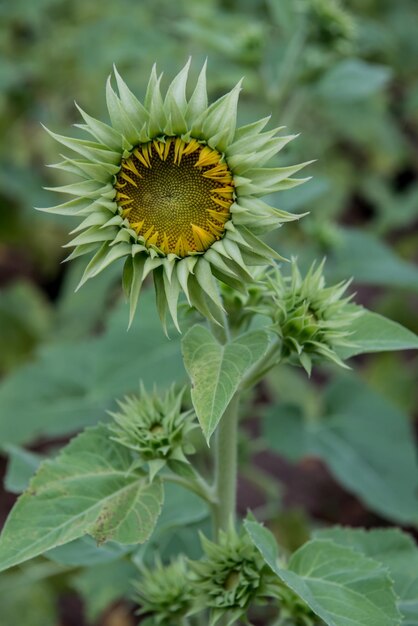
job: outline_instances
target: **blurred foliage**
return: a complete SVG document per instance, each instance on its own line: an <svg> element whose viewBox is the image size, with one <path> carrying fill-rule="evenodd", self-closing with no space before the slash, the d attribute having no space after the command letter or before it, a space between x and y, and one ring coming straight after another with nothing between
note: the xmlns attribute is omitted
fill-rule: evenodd
<svg viewBox="0 0 418 626"><path fill-rule="evenodd" d="M358 300L417 332L418 269L416 265L418 206L418 5L415 0L243 0L117 0L18 0L0 3L0 309L0 439L13 464L8 487L17 491L33 468L34 458L15 446L33 443L37 438L62 436L102 419L115 398L136 388L138 379L169 385L173 371L182 379L177 336L168 342L159 329L149 297L143 300L133 330L126 334L127 310L119 301L118 267L108 271L74 294L81 266L60 264L70 221L32 210L55 202L42 187L67 182L65 176L43 165L60 159L40 122L61 133L80 121L73 100L95 116L105 117L104 84L114 62L135 92L143 93L152 62L171 77L191 54L195 61L194 72L208 56L210 92L213 98L245 75L240 112L241 122L271 114L273 123L302 134L277 164L316 158L311 183L268 199L274 206L311 215L271 236L271 241L307 268L314 258L327 257L326 271L331 281L353 277ZM293 421L277 420L278 407L270 407L264 432L285 428L278 441L288 440L287 448L278 451L294 461L310 453L321 457L337 480L383 517L399 523L415 516L412 430L405 414L415 407L417 359L398 354L378 354L359 361L359 377L334 380L333 370L322 373L332 381L328 389L283 370L268 385L271 394L292 409L284 416L297 415ZM2 607L4 623L56 624L51 562L37 563L0 577L0 588L8 602ZM115 571L124 579L131 577L131 564L115 553L117 569L94 564L82 573L74 571L72 585L84 595L92 619L114 599ZM178 523L178 546L191 545L184 525L198 521L200 514L187 502L191 517L167 523L171 530ZM276 512L277 535L288 533L286 515ZM342 450L349 455L359 476L347 475ZM174 548L160 526L158 538L169 555ZM336 410L348 391L352 401L343 412ZM80 558L87 552L84 543L79 546ZM24 611L28 604L35 608L28 617ZM97 596L98 572L103 583ZM389 484L403 485L397 493ZM361 397L361 412L354 400Z"/></svg>

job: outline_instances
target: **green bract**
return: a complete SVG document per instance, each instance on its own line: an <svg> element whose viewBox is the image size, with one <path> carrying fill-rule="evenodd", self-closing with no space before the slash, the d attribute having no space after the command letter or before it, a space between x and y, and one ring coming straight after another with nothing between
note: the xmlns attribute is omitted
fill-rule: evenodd
<svg viewBox="0 0 418 626"><path fill-rule="evenodd" d="M179 464L183 466L189 464L186 455L194 453L194 448L187 440L187 436L197 425L193 423L195 415L193 410L182 412L181 407L184 390L176 394L174 386L163 395L159 396L156 392L148 394L141 383L140 395L128 397L118 403L121 410L117 413L110 413L115 421L109 427L115 441L139 453L139 461L148 463L151 478L167 464L172 469L179 469Z"/></svg>
<svg viewBox="0 0 418 626"><path fill-rule="evenodd" d="M132 322L143 280L153 273L159 311L163 324L168 311L177 325L177 303L181 291L203 315L219 322L222 305L215 278L235 288L252 281L251 266L263 264L279 256L257 236L297 217L268 205L259 198L264 195L291 188L307 180L292 177L307 164L269 168L264 165L295 136L278 135L282 127L263 132L269 117L237 128L237 105L241 82L214 103L208 105L204 65L190 98L185 94L190 61L171 82L163 98L155 66L152 70L143 104L133 95L115 68L118 95L113 89L109 78L107 85L107 103L112 125L107 125L79 109L85 123L78 126L94 140L75 139L49 132L58 141L77 154L77 158L65 157L64 161L54 166L83 178L81 182L54 188L57 192L76 196L72 200L43 211L83 217L83 221L72 232L77 234L67 246L75 247L69 258L93 253L81 280L81 285L119 258L126 257L122 282L130 301L130 318Z"/></svg>

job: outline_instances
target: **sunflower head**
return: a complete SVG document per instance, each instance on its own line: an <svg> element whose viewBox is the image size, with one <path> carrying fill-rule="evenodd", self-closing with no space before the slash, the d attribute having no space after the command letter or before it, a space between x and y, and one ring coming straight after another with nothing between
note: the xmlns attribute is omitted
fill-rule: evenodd
<svg viewBox="0 0 418 626"><path fill-rule="evenodd" d="M195 451L188 439L189 433L196 427L193 411L181 411L184 390L177 394L173 386L163 395L155 393L148 394L142 384L139 396L126 397L123 401L119 401L120 412L110 413L114 421L109 427L114 440L138 453L140 463L148 463L151 480L166 464L174 471L185 470L188 464L187 456Z"/></svg>
<svg viewBox="0 0 418 626"><path fill-rule="evenodd" d="M123 284L130 303L130 320L134 315L142 285L149 274L153 275L159 313L164 323L168 311L177 326L177 304L180 293L184 292L190 305L195 307L205 316L220 323L222 304L216 279L242 292L253 279L251 267L264 264L279 256L257 236L297 217L270 206L261 200L261 196L296 186L305 180L292 177L306 164L281 167L264 167L294 136L281 134L282 128L264 131L268 118L237 128L237 104L242 82L212 104L208 104L204 66L191 93L186 91L190 60L171 83L163 97L160 77L153 67L143 103L136 99L115 68L116 94L109 77L106 93L111 125L95 119L79 108L84 123L77 125L90 139L70 138L47 131L75 155L53 166L79 176L82 181L52 189L56 192L73 195L73 199L44 211L83 217L81 223L72 231L75 236L67 246L75 248L68 258L86 255L90 257L80 285L120 258L125 258Z"/></svg>
<svg viewBox="0 0 418 626"><path fill-rule="evenodd" d="M314 263L303 278L293 258L291 276L284 276L277 266L268 273L266 279L258 285L265 295L254 309L258 312L271 318L273 331L280 337L282 344L282 357L299 362L310 375L312 367L312 361L316 358L332 361L343 367L347 367L341 360L336 351L337 346L350 346L354 345L350 338L352 321L362 314L362 308L351 303L352 296L344 296L351 281L346 281L326 288L323 272L324 261L316 268Z"/></svg>
<svg viewBox="0 0 418 626"><path fill-rule="evenodd" d="M181 557L165 567L161 562L157 562L154 568L141 567L141 580L135 584L136 593L134 598L140 606L138 614L148 616L141 623L147 625L172 626L179 624L190 608L192 600L191 583L185 560Z"/></svg>

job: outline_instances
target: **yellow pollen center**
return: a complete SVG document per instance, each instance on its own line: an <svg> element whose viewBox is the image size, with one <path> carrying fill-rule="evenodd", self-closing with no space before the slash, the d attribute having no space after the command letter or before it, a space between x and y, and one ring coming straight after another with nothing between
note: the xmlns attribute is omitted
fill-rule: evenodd
<svg viewBox="0 0 418 626"><path fill-rule="evenodd" d="M207 250L215 241L221 239L225 231L225 223L230 219L230 207L233 202L233 181L231 173L219 152L201 144L195 139L186 142L179 138L168 137L137 146L128 158L122 161L115 185L117 203L121 214L129 223L129 227L134 230L147 246L154 246L166 254L173 253L180 257Z"/></svg>

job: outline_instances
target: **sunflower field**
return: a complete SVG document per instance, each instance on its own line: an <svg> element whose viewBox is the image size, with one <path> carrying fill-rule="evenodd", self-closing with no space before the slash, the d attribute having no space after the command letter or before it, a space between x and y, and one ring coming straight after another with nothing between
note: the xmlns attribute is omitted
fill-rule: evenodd
<svg viewBox="0 0 418 626"><path fill-rule="evenodd" d="M79 0L16 0L0 4L0 482L0 626L418 626L418 415L417 411L418 341L418 4L413 0Z"/></svg>

